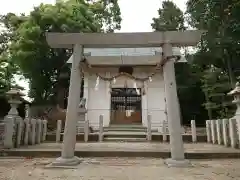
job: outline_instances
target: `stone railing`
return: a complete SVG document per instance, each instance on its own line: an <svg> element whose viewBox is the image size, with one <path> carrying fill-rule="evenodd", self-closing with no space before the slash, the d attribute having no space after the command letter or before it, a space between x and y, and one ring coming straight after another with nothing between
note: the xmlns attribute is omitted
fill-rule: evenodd
<svg viewBox="0 0 240 180"><path fill-rule="evenodd" d="M3 137L2 144L3 148L17 148L23 145L32 145L39 144L46 140L47 130L47 120L34 119L28 118L22 119L21 117L17 117L5 116L3 124L2 122L2 126L4 126L4 130L2 135Z"/></svg>
<svg viewBox="0 0 240 180"><path fill-rule="evenodd" d="M169 141L168 135L169 137L170 135L167 121L163 121L160 131L156 133L152 131L151 124L151 117L152 116L148 115L148 119L147 130L146 139L151 142L153 134L158 136L158 135L162 136L162 141L165 142ZM194 143L198 142L197 141L197 136L200 135L205 135L205 133L203 134L202 132L198 132L198 129L197 129L195 120L191 120L191 122L190 126L186 128L187 127L182 127L182 135L185 136L183 135L191 136L191 141Z"/></svg>
<svg viewBox="0 0 240 180"><path fill-rule="evenodd" d="M77 122L76 130L76 134L78 135L82 135L83 133L84 137L84 141L87 142L88 142L89 136L91 134L96 134L98 133L99 135L99 141L102 141L102 137L103 131L100 130L101 129L103 129L102 123L99 124L99 128L99 131L97 132L93 132L92 128L89 125L89 121L87 120L83 120L85 121L81 121L81 123ZM63 140L64 130L64 129L63 125L62 120L58 120L57 122L56 137L56 142L59 143ZM102 121L103 123L103 120L100 120L100 123ZM98 118L100 119L100 117ZM82 130L79 130L80 129Z"/></svg>
<svg viewBox="0 0 240 180"><path fill-rule="evenodd" d="M88 142L90 136L97 136L97 140L100 142L104 141L105 130L104 129L104 116L100 114L99 119L99 123L98 130L97 130L93 132L90 127L89 124L89 120L85 119L81 124L82 131L80 133L79 130L78 123L76 129L77 133L75 133L81 137L83 136L80 141ZM154 132L152 129L151 119L151 115L148 115L148 121L146 131L145 130L146 140L149 141L149 142L153 140L152 136L161 136L162 141L165 142L169 141L169 132L167 122L164 122L162 126L160 127L162 128L161 132ZM204 138L198 139L198 136L202 136L200 137L206 136L205 128L201 128L201 132L198 132L198 130L196 126L195 120L191 120L191 124L188 129L187 127L184 132L184 127L183 130L182 135L184 136L188 136L187 141L187 142L192 141L193 143L202 142L203 142L203 139L207 140ZM62 126L62 120L58 120L57 123L56 138L56 142L58 143L62 142L64 133L64 130ZM202 129L204 129L204 132L202 132ZM141 134L142 136L142 131Z"/></svg>
<svg viewBox="0 0 240 180"><path fill-rule="evenodd" d="M240 146L240 125L240 121L233 118L231 119L224 119L212 120L208 120L206 121L207 141L209 143L223 145L227 147L230 147L235 148Z"/></svg>

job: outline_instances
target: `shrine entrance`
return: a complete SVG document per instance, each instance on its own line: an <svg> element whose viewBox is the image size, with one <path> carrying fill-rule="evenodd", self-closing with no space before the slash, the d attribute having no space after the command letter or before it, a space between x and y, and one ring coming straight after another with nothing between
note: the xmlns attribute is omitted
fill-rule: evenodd
<svg viewBox="0 0 240 180"><path fill-rule="evenodd" d="M113 124L142 124L142 104L141 89L131 88L112 88L111 97L111 112L110 123Z"/></svg>

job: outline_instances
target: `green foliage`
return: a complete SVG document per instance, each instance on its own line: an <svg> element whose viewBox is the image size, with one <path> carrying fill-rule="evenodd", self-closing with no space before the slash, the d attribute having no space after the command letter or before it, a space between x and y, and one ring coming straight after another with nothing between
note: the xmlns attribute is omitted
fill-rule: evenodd
<svg viewBox="0 0 240 180"><path fill-rule="evenodd" d="M183 30L185 29L184 24L184 15L182 11L171 1L163 1L162 4L162 9L161 7L158 11L158 15L160 15L156 18L153 18L153 23L151 24L152 28L156 31L164 31Z"/></svg>
<svg viewBox="0 0 240 180"><path fill-rule="evenodd" d="M217 68L213 66L211 66L211 67L205 70L202 77L201 82L202 80L202 88L205 93L207 98L207 102L203 104L207 110L211 111L211 119L221 118L225 118L233 115L231 99L233 98L226 95L230 91L231 87L231 86L228 80L229 79L227 74L223 72L220 68Z"/></svg>
<svg viewBox="0 0 240 180"><path fill-rule="evenodd" d="M240 60L239 62L240 54L240 15L240 1L236 0L230 1L225 1L213 0L209 1L205 0L188 0L187 5L188 23L194 28L207 30L207 32L203 38L198 52L194 57L196 63L204 69L204 70L201 76L202 84L202 88L205 93L206 102L204 105L208 112L210 118L228 117L233 115L233 108L231 105L231 98L225 95L234 86L236 77L239 77Z"/></svg>
<svg viewBox="0 0 240 180"><path fill-rule="evenodd" d="M0 34L1 39L0 44L0 96L5 96L6 91L8 91L14 83L14 80L13 75L17 73L17 68L11 59L9 53L8 48L9 50L9 42L12 38L11 33L7 32L9 31L2 30L2 31ZM0 21L0 25L3 26L3 22L1 18Z"/></svg>
<svg viewBox="0 0 240 180"><path fill-rule="evenodd" d="M74 6L75 8L74 12L78 13L79 11L80 10L84 8L83 5L90 13L91 11L92 15L96 21L105 32L114 32L114 30L118 29L118 31L121 27L121 15L120 8L118 4L118 0L85 0L69 0L68 2ZM78 2L77 4L74 2Z"/></svg>
<svg viewBox="0 0 240 180"><path fill-rule="evenodd" d="M9 57L19 68L24 77L29 80L30 86L30 92L29 97L34 98L34 102L38 104L42 104L50 101L54 101L53 95L55 94L58 81L61 73L69 73L69 68L65 65L72 52L72 49L53 49L49 47L46 41L45 32L92 32L113 31L120 28L120 24L121 20L120 15L120 11L116 0L109 2L100 0L98 1L87 1L81 0L77 1L65 1L60 2L55 5L48 5L42 4L34 9L28 16L23 15L17 16L14 14L10 13L3 17L2 20L10 35L12 35L11 44L9 50ZM64 84L68 87L68 82Z"/></svg>

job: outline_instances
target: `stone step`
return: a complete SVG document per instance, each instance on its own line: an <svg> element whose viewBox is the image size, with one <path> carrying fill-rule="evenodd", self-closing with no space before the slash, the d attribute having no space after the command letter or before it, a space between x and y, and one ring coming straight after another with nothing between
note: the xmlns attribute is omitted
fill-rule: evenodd
<svg viewBox="0 0 240 180"><path fill-rule="evenodd" d="M150 142L152 143L145 142L141 143L123 142L124 143L116 142L87 143L76 143L75 154L76 156L88 158L91 157L128 157L137 157L144 158L142 157L151 158L149 157L158 158L163 158L163 159L171 157L170 148L170 144L168 143ZM184 144L185 154L186 159L206 159L210 160L215 159L232 159L240 159L240 152L238 149L223 147L225 146L216 146L208 143L191 143L187 142L189 143ZM16 149L6 149L0 153L0 156L7 156L40 158L46 157L47 158L56 158L61 154L62 144L53 142L54 143L44 143L32 146L22 146Z"/></svg>
<svg viewBox="0 0 240 180"><path fill-rule="evenodd" d="M127 132L121 131L123 132L118 131L120 132L104 132L104 137L109 137L124 138L144 138L146 137L146 133L144 132Z"/></svg>
<svg viewBox="0 0 240 180"><path fill-rule="evenodd" d="M120 131L125 132L146 132L147 130L147 128L141 125L111 125L107 127L104 127L104 132L118 131L122 132Z"/></svg>
<svg viewBox="0 0 240 180"><path fill-rule="evenodd" d="M145 142L146 140L146 138L141 138L127 137L106 137L105 136L104 141L113 142Z"/></svg>
<svg viewBox="0 0 240 180"><path fill-rule="evenodd" d="M107 131L109 132L104 132L103 138L104 136L104 141L119 142L142 142L146 141L146 132L134 132L126 131L128 132L124 131Z"/></svg>
<svg viewBox="0 0 240 180"><path fill-rule="evenodd" d="M134 128L136 129L122 128L104 128L104 130L103 128L104 132L116 131L129 132L145 132L148 130L146 129L138 129Z"/></svg>
<svg viewBox="0 0 240 180"><path fill-rule="evenodd" d="M131 129L136 128L147 128L140 124L112 124L107 127L109 127L113 128L117 127L128 128L133 128Z"/></svg>

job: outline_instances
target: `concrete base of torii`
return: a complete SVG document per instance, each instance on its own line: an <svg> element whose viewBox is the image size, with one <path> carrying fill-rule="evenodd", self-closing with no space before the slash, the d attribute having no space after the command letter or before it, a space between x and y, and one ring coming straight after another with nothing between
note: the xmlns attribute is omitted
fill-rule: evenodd
<svg viewBox="0 0 240 180"><path fill-rule="evenodd" d="M183 159L185 160L175 160L170 158L165 160L165 164L169 167L191 167L192 165L189 160Z"/></svg>
<svg viewBox="0 0 240 180"><path fill-rule="evenodd" d="M82 161L83 160L78 157L74 156L73 158L64 158L60 157L58 158L47 167L62 167L62 168L66 167L70 167L79 165Z"/></svg>

